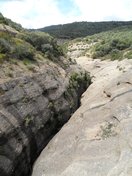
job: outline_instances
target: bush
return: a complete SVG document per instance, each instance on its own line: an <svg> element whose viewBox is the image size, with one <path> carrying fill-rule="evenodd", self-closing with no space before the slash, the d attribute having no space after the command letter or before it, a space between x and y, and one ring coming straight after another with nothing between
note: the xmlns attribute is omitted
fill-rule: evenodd
<svg viewBox="0 0 132 176"><path fill-rule="evenodd" d="M94 58L98 58L102 57L107 56L107 55L112 57L114 59L121 59L123 56L123 52L122 54L123 50L125 52L126 49L130 49L132 42L131 36L130 38L128 34L121 33L123 34L121 35L113 34L113 36L111 35L106 33L106 36L101 36L101 40L95 45L93 49L93 53L92 57ZM111 36L111 38L109 37Z"/></svg>
<svg viewBox="0 0 132 176"><path fill-rule="evenodd" d="M18 45L16 46L15 47L13 52L14 56L18 59L22 59L22 60L26 58L31 59L29 60L34 60L33 56L34 58L34 52L32 48L27 45Z"/></svg>
<svg viewBox="0 0 132 176"><path fill-rule="evenodd" d="M128 59L132 59L132 51L128 51L128 52L124 54L124 57Z"/></svg>
<svg viewBox="0 0 132 176"><path fill-rule="evenodd" d="M48 51L53 52L53 46L49 44L44 44L42 45L41 46L42 53L43 51L44 53Z"/></svg>
<svg viewBox="0 0 132 176"><path fill-rule="evenodd" d="M85 90L88 86L89 85L91 84L91 80L90 76L88 72L73 72L70 77L69 81L69 85L68 89L72 90L73 88L77 90L81 88L82 83L83 83L83 87Z"/></svg>
<svg viewBox="0 0 132 176"><path fill-rule="evenodd" d="M9 53L11 51L11 47L9 42L3 38L0 38L0 53L4 53L2 54Z"/></svg>
<svg viewBox="0 0 132 176"><path fill-rule="evenodd" d="M52 37L47 34L38 32L30 32L32 33L28 33L28 34L24 36L24 39L35 47L36 49L41 51L42 49L42 45L51 43L52 39Z"/></svg>
<svg viewBox="0 0 132 176"><path fill-rule="evenodd" d="M9 33L2 31L0 31L0 38L7 40L9 42L13 41L12 40L12 35Z"/></svg>
<svg viewBox="0 0 132 176"><path fill-rule="evenodd" d="M130 47L131 43L130 41L123 39L125 40L115 39L111 41L110 45L111 47L119 50L123 50Z"/></svg>
<svg viewBox="0 0 132 176"><path fill-rule="evenodd" d="M111 58L111 60L119 60L123 59L123 53L117 49L113 49L110 54Z"/></svg>
<svg viewBox="0 0 132 176"><path fill-rule="evenodd" d="M1 13L0 14L0 23L6 24L7 25L8 24L6 19L5 19Z"/></svg>
<svg viewBox="0 0 132 176"><path fill-rule="evenodd" d="M103 44L105 45L96 45L94 51L93 55L91 56L94 58L102 57L110 53L111 49L111 47L107 44Z"/></svg>
<svg viewBox="0 0 132 176"><path fill-rule="evenodd" d="M0 64L2 64L6 57L6 54L1 54L0 52Z"/></svg>
<svg viewBox="0 0 132 176"><path fill-rule="evenodd" d="M27 33L27 34L20 37L24 39L24 40L28 42L38 50L43 52L48 58L49 56L49 59L52 59L52 57L57 57L61 55L63 55L63 51L61 47L57 45L57 41L52 37L50 35L43 32L32 32L31 33Z"/></svg>

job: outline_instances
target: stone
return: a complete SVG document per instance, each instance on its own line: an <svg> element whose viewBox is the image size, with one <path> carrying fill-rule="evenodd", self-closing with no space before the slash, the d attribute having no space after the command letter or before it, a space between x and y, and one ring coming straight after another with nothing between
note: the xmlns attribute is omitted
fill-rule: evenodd
<svg viewBox="0 0 132 176"><path fill-rule="evenodd" d="M89 85L89 81L83 80L81 83L77 82L77 85L81 85L82 89L71 87L72 91L68 89L70 85L70 79L72 72L76 72L78 74L82 74L82 70L83 72L83 77L85 77L85 71L75 66L76 69L68 67L68 69L64 69L60 66L54 63L54 69L49 65L44 65L42 69L31 75L28 74L24 76L18 77L14 79L9 80L5 80L0 83L0 173L3 176L26 176L31 173L32 165L36 158L49 141L58 131L62 126L70 117L73 112L78 108L78 102L82 93L85 91L85 87Z"/></svg>
<svg viewBox="0 0 132 176"><path fill-rule="evenodd" d="M114 61L89 60L87 57L81 57L76 59L78 64L79 64L93 75L92 83L83 95L81 101L81 105L66 124L62 128L43 150L34 165L33 169L32 176L132 176L132 75L132 60ZM118 66L123 67L123 71L118 69Z"/></svg>

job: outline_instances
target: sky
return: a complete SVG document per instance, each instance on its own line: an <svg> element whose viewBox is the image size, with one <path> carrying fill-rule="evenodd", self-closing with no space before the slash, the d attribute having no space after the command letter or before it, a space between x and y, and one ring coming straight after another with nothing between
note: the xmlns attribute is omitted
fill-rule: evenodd
<svg viewBox="0 0 132 176"><path fill-rule="evenodd" d="M39 28L51 25L59 24L63 24L78 21L128 21L132 20L132 0L0 0L0 12L6 17L11 19L16 22L21 24L23 27L28 28Z"/></svg>

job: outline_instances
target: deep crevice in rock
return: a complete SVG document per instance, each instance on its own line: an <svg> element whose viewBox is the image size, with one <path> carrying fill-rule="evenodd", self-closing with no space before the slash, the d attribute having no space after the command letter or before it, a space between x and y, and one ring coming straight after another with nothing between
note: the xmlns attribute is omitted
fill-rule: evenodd
<svg viewBox="0 0 132 176"><path fill-rule="evenodd" d="M22 84L24 78L17 80L13 82L13 88L11 80L8 84L8 89L6 93L1 96L0 103L4 106L0 111L1 127L5 126L5 131L1 131L0 136L0 173L4 176L30 176L32 169L32 165L43 149L53 137L69 119L71 116L77 109L80 105L80 98L82 94L87 88L91 81L86 79L85 74L82 80L72 80L72 86L65 88L64 90L58 98L54 99L50 98L51 92L49 88L49 90L40 91L41 89L37 83L35 79L25 78L29 80L26 83ZM24 91L28 88L29 95L19 95L19 89L23 89ZM43 78L41 84L43 87ZM12 95L10 97L10 91ZM52 94L55 92L53 90ZM58 81L56 78L56 82Z"/></svg>

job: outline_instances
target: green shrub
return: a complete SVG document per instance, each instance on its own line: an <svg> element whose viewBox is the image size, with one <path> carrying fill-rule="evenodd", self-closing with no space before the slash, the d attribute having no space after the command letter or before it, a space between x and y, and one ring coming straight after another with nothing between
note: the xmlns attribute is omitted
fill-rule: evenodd
<svg viewBox="0 0 132 176"><path fill-rule="evenodd" d="M123 59L123 53L117 49L113 49L110 54L111 58L111 60L119 60Z"/></svg>
<svg viewBox="0 0 132 176"><path fill-rule="evenodd" d="M75 72L73 73L72 74L70 78L70 87L73 88L71 87L78 88L79 87L81 83L87 83L88 86L91 82L91 79L88 73L89 72L81 72L79 73Z"/></svg>
<svg viewBox="0 0 132 176"><path fill-rule="evenodd" d="M25 127L28 127L32 121L32 116L31 115L27 115L24 120Z"/></svg>
<svg viewBox="0 0 132 176"><path fill-rule="evenodd" d="M125 40L117 39L113 39L110 44L111 47L119 50L123 50L130 47L131 43L129 40L123 39Z"/></svg>
<svg viewBox="0 0 132 176"><path fill-rule="evenodd" d="M12 39L12 35L9 33L0 31L0 38L3 39L4 39L10 43L11 43Z"/></svg>
<svg viewBox="0 0 132 176"><path fill-rule="evenodd" d="M131 50L126 53L124 55L125 58L132 59L132 50Z"/></svg>
<svg viewBox="0 0 132 176"><path fill-rule="evenodd" d="M5 19L1 13L0 14L0 23L7 24L8 24L7 20Z"/></svg>
<svg viewBox="0 0 132 176"><path fill-rule="evenodd" d="M4 54L0 53L0 64L2 64L6 57L6 54Z"/></svg>
<svg viewBox="0 0 132 176"><path fill-rule="evenodd" d="M41 45L41 51L44 53L48 51L53 52L53 46L49 44L45 44Z"/></svg>
<svg viewBox="0 0 132 176"><path fill-rule="evenodd" d="M0 89L0 96L5 94L5 89L4 91L1 87Z"/></svg>
<svg viewBox="0 0 132 176"><path fill-rule="evenodd" d="M27 66L31 65L32 64L31 60L27 59L23 59L23 64Z"/></svg>
<svg viewBox="0 0 132 176"><path fill-rule="evenodd" d="M108 54L109 54L110 50L111 52L111 47L107 44L103 44L105 45L96 45L94 51L93 55L91 56L94 58L102 57Z"/></svg>
<svg viewBox="0 0 132 176"><path fill-rule="evenodd" d="M52 37L50 35L43 32L36 32L38 31L34 32L26 33L25 35L21 35L21 38L28 42L33 46L37 49L36 50L43 52L45 55L45 57L50 58L48 59L54 60L54 57L59 57L57 56L63 55L63 51L61 47L57 45L57 41Z"/></svg>
<svg viewBox="0 0 132 176"><path fill-rule="evenodd" d="M3 38L0 38L0 53L4 53L2 54L9 53L11 51L11 47L9 42Z"/></svg>
<svg viewBox="0 0 132 176"><path fill-rule="evenodd" d="M22 60L26 58L31 59L29 60L34 60L34 52L33 48L32 48L28 45L18 45L16 46L15 47L13 53L16 58L18 59L22 59Z"/></svg>
<svg viewBox="0 0 132 176"><path fill-rule="evenodd" d="M51 43L52 39L53 38L49 35L45 33L35 32L30 32L32 33L27 33L27 35L23 36L26 41L33 45L36 49L41 51L42 49L42 45Z"/></svg>

